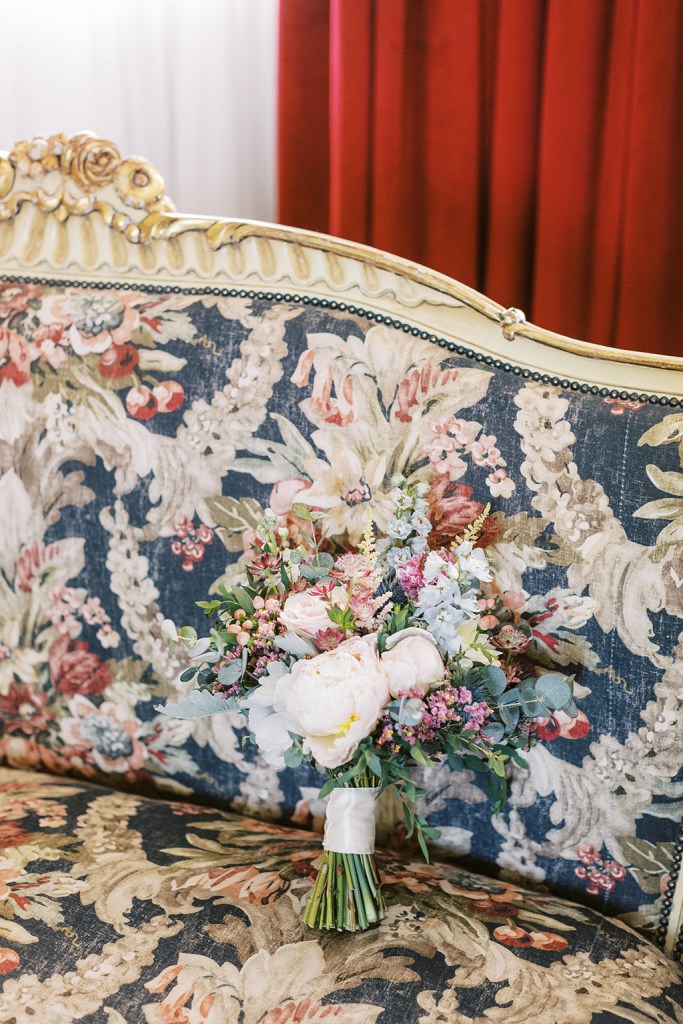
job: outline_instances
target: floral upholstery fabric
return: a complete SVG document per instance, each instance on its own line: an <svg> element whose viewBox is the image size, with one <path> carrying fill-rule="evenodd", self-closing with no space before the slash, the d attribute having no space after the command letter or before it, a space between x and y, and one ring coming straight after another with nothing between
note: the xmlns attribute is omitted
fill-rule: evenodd
<svg viewBox="0 0 683 1024"><path fill-rule="evenodd" d="M310 825L320 813L317 776L310 770L274 771L241 745L243 718L231 715L190 723L165 719L153 706L182 692L179 655L170 658L160 632L164 616L201 627L203 617L194 604L214 583L235 577L245 542L261 510L268 505L293 529L292 500L326 508L333 532L358 538L368 506L382 526L393 475L433 472L432 516L456 520L491 500L496 532L491 548L509 603L532 623L538 656L577 675L578 720L549 719L528 771L513 778L510 807L495 819L476 776L439 771L426 779L425 810L443 832L438 855L457 854L476 870L511 881L547 887L646 930L656 928L676 837L680 798L680 708L683 691L682 411L557 380L554 384L425 335L407 319L393 321L338 303L224 290L0 280L0 755L6 764L102 781L139 793L161 791L270 820ZM142 806L111 795L112 807ZM465 447L451 441L455 430L470 439ZM174 844L159 836L159 850Z"/></svg>
<svg viewBox="0 0 683 1024"><path fill-rule="evenodd" d="M476 1024L532 1021L536 1024L610 1024L621 1020L646 1024L674 1024L683 1010L683 993L677 967L643 937L589 909L437 863L429 866L384 852L379 860L386 884L388 915L380 927L356 936L305 930L299 918L320 853L319 835L182 803L158 801L38 773L0 770L0 820L6 844L0 865L0 969L5 975L0 993L0 1022L11 1024L278 1024L337 1022L341 1024Z"/></svg>

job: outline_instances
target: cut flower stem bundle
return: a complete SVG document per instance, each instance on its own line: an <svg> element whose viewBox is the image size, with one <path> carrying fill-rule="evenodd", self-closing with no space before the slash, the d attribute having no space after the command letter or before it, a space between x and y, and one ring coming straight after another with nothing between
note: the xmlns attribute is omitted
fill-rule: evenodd
<svg viewBox="0 0 683 1024"><path fill-rule="evenodd" d="M324 850L317 877L302 916L303 922L310 927L329 930L360 931L379 923L384 916L386 907L381 888L381 883L374 853L348 853ZM357 787L377 786L378 780L365 776L354 783ZM354 788L354 784L348 783L348 788Z"/></svg>

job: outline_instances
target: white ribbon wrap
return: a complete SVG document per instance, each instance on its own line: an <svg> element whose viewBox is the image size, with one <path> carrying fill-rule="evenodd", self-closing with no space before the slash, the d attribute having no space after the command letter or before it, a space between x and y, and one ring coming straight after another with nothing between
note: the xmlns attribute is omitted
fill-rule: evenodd
<svg viewBox="0 0 683 1024"><path fill-rule="evenodd" d="M375 848L375 802L380 792L379 787L357 788L334 788L330 795L327 808L323 842L324 849L331 852L354 854L372 854Z"/></svg>

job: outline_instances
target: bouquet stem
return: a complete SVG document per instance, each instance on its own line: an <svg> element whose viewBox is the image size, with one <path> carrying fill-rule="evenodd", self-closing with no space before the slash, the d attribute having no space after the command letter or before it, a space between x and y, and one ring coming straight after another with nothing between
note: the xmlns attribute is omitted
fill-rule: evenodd
<svg viewBox="0 0 683 1024"><path fill-rule="evenodd" d="M379 923L384 916L386 907L374 853L342 852L326 849L323 855L318 875L302 916L303 923L312 928L346 931L360 931ZM371 788L376 780L367 776L356 780L347 788Z"/></svg>
<svg viewBox="0 0 683 1024"><path fill-rule="evenodd" d="M382 920L386 909L376 866L374 854L348 854L325 850L316 882L305 907L302 919L307 926L315 928L348 931L364 930Z"/></svg>

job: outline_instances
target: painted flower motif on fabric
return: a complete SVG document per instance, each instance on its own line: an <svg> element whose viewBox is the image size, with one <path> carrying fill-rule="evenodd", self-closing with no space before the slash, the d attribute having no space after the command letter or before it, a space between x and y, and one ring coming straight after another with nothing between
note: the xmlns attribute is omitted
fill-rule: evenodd
<svg viewBox="0 0 683 1024"><path fill-rule="evenodd" d="M0 605L9 620L0 629L0 755L12 765L30 765L61 773L72 770L91 776L121 774L149 783L165 771L193 771L192 757L178 749L184 737L146 715L143 723L134 712L137 701L149 702L153 695L139 681L147 670L128 659L116 660L123 642L100 598L71 582L85 570L85 546L79 538L66 537L55 543L36 541L24 546L19 535L6 531L3 555L11 556L6 568L0 564ZM12 520L18 526L35 516L28 493L17 476L0 478L0 488L5 485L5 500L22 509ZM15 555L11 555L11 545L16 543Z"/></svg>
<svg viewBox="0 0 683 1024"><path fill-rule="evenodd" d="M204 559L206 547L213 543L214 531L204 523L200 523L197 527L186 517L180 517L173 524L175 539L171 543L171 550L174 555L182 558L181 568L187 572L194 571L195 565Z"/></svg>
<svg viewBox="0 0 683 1024"><path fill-rule="evenodd" d="M120 773L141 768L145 761L146 753L144 746L138 739L141 723L135 719L127 719L122 709L106 701L97 707L85 697L75 696L68 704L73 718L62 718L60 725L61 733L65 743L77 750L82 750L85 757L93 762L103 772L113 772Z"/></svg>
<svg viewBox="0 0 683 1024"><path fill-rule="evenodd" d="M125 409L135 419L149 419L160 413L173 412L184 403L184 389L176 379L158 378L156 374L176 373L185 366L185 360L166 351L164 347L172 340L192 341L193 335L189 320L183 313L165 309L163 303L134 292L117 294L110 291L67 290L59 286L44 288L0 283L0 381L8 380L18 387L33 383L36 397L51 393L60 375L75 379L82 388L104 406L121 390Z"/></svg>
<svg viewBox="0 0 683 1024"><path fill-rule="evenodd" d="M49 664L53 683L57 690L68 696L98 694L105 690L112 680L112 669L104 663L96 653L90 651L87 642L71 640L62 635L51 647L49 653Z"/></svg>

